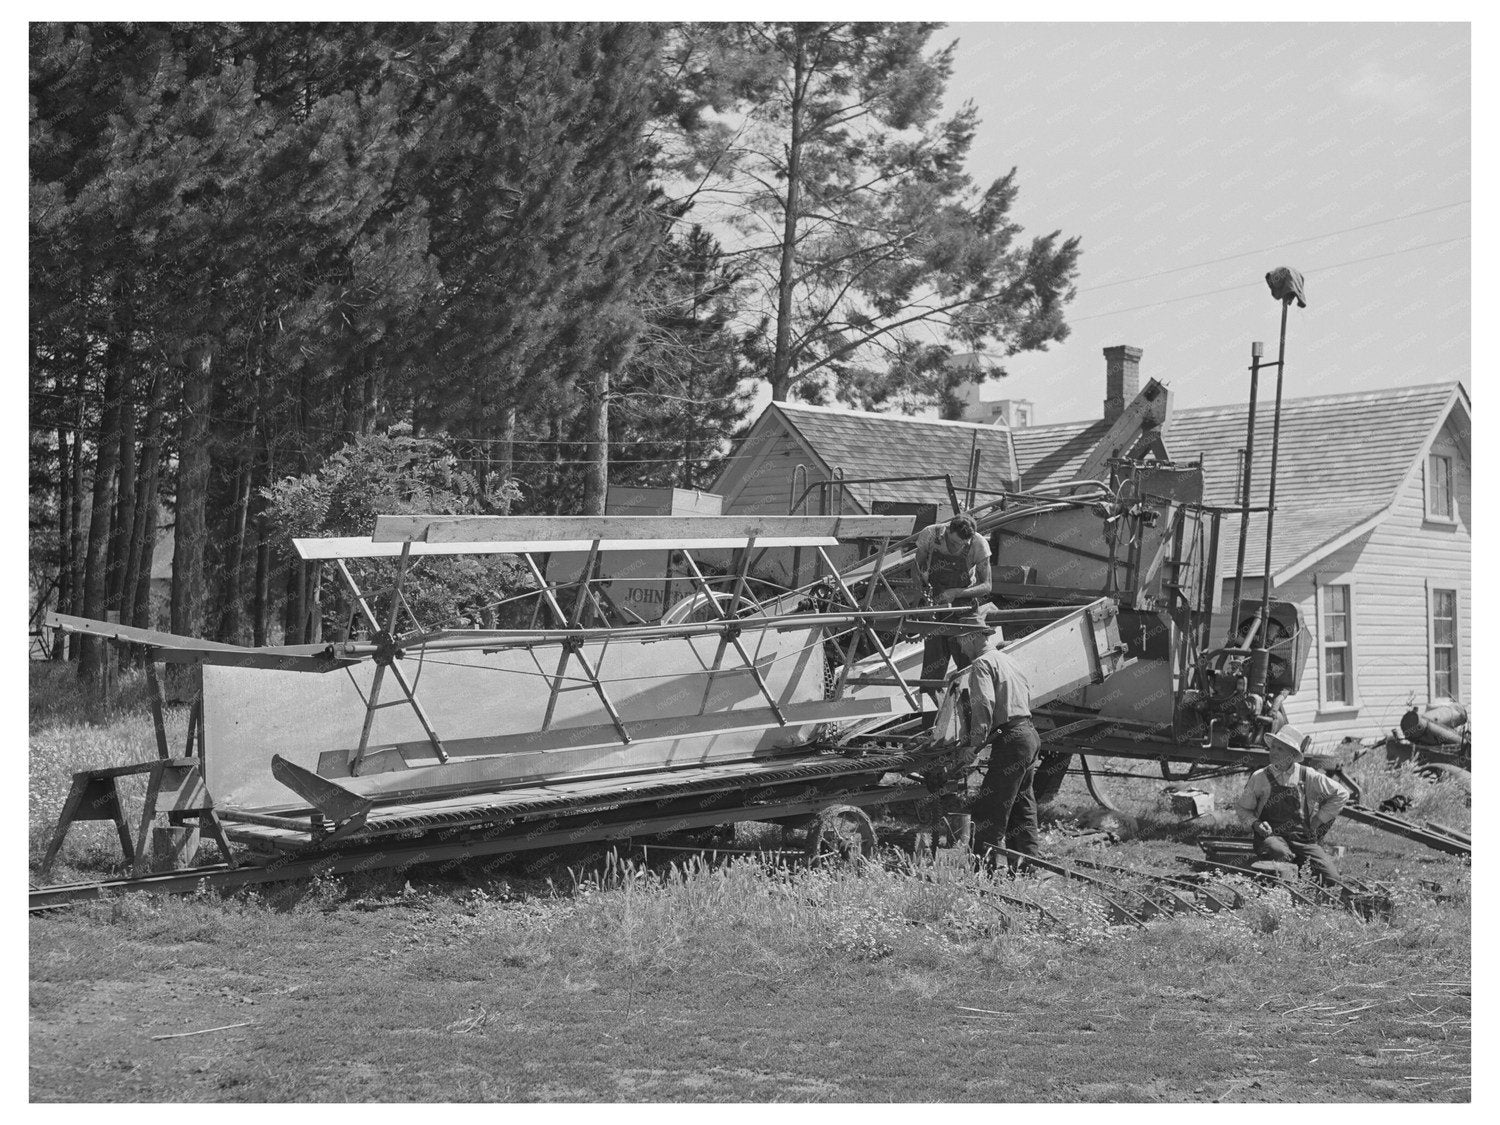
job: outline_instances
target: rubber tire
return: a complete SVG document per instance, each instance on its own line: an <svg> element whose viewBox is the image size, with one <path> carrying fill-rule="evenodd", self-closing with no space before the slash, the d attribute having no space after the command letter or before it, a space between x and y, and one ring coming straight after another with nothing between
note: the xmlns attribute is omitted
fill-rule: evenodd
<svg viewBox="0 0 1500 1125"><path fill-rule="evenodd" d="M1416 768L1416 772L1420 775L1427 777L1434 781L1453 780L1462 784L1467 788L1472 789L1472 777L1471 772L1460 767L1446 763L1433 762L1421 763Z"/></svg>
<svg viewBox="0 0 1500 1125"><path fill-rule="evenodd" d="M821 810L815 815L809 828L806 848L809 860L814 864L872 858L876 849L876 836L872 820L862 808L846 805L832 805Z"/></svg>

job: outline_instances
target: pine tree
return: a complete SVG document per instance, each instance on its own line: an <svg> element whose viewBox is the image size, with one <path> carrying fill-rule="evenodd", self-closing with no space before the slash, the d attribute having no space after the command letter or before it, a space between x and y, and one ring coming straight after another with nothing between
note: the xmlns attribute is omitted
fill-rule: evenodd
<svg viewBox="0 0 1500 1125"><path fill-rule="evenodd" d="M1056 233L1020 245L1021 230L1008 214L1017 192L1014 169L979 193L964 168L978 118L971 103L944 120L938 115L952 60L953 46L925 53L936 24L793 23L698 27L683 51L710 56L733 78L716 89L722 107L737 118L695 198L699 216L740 230L739 244L729 247L753 268L769 298L762 312L775 327L762 359L774 400L845 392L860 371L909 352L914 343L996 349L1003 355L1045 347L1067 335L1062 308L1071 295L1080 243Z"/></svg>
<svg viewBox="0 0 1500 1125"><path fill-rule="evenodd" d="M732 325L744 278L726 262L716 238L695 224L668 240L647 301L647 328L618 388L613 470L618 481L643 486L702 488L712 479L729 448L727 438L746 416L753 400L741 387L752 374L745 357L746 343Z"/></svg>

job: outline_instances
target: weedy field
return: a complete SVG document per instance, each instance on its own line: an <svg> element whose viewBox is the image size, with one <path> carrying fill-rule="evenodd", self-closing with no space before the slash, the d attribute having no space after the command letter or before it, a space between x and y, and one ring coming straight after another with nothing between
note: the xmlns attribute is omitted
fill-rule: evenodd
<svg viewBox="0 0 1500 1125"><path fill-rule="evenodd" d="M758 859L644 865L638 852L581 854L551 870L528 870L521 861L270 887L229 897L123 898L43 915L31 920L31 1095L33 1100L1258 1101L1466 1101L1470 1093L1470 911L1468 865L1346 822L1335 828L1350 873L1387 881L1397 898L1391 919L1368 921L1338 910L1299 907L1283 892L1241 883L1241 909L1154 919L1142 927L1111 924L1104 905L1076 882L982 877L949 852L924 865L891 850L876 864L809 871ZM150 752L149 721L124 712L96 727L47 683L33 698L33 860L73 768ZM1156 781L1112 782L1139 817L1140 838L1104 847L1055 828L1044 841L1050 852L1170 868L1202 827L1176 823ZM1375 800L1378 782L1417 796L1424 815L1461 827L1468 823L1462 791L1362 765ZM68 846L71 865L96 872L113 842L86 832ZM1065 813L1085 808L1071 778L1059 804Z"/></svg>

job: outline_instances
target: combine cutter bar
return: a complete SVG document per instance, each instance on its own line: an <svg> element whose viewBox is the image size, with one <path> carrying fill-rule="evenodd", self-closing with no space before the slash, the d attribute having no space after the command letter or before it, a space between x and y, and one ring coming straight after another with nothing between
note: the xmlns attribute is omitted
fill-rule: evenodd
<svg viewBox="0 0 1500 1125"><path fill-rule="evenodd" d="M1011 859L1017 859L1059 875L1092 885L1101 891L1101 897L1115 910L1138 928L1144 928L1145 923L1143 918L1114 899L1111 895L1123 894L1132 895L1151 903L1141 892L1117 885L1107 880L1077 870L1066 865L1026 854L1001 845L991 845L995 851Z"/></svg>
<svg viewBox="0 0 1500 1125"><path fill-rule="evenodd" d="M279 858L263 865L231 869L222 864L157 875L40 888L30 891L30 911L131 892L170 894L192 893L205 885L223 891L265 883L381 869L404 869L420 864L457 862L482 856L536 850L698 828L742 820L778 819L815 813L831 804L870 806L912 797L912 786L893 786L808 799L699 811L646 812L639 817L609 824L587 823L540 832L529 826L523 832L442 843L414 841L404 846L385 844L365 849L340 851L305 859Z"/></svg>
<svg viewBox="0 0 1500 1125"><path fill-rule="evenodd" d="M1141 869L1135 869L1072 857L1071 862L1076 866L1149 881L1155 890L1167 899L1166 909L1173 913L1189 911L1207 915L1208 910L1180 894L1178 890L1185 890L1191 893L1198 891L1185 881L1164 873ZM1153 897L1139 891L1143 897ZM1223 908L1223 903L1217 903L1217 908Z"/></svg>
<svg viewBox="0 0 1500 1125"><path fill-rule="evenodd" d="M920 765L921 759L911 754L897 753L856 758L820 754L793 760L729 763L689 769L535 785L501 792L377 805L359 831L360 841L383 834L446 829L547 816L574 815L685 797L715 800L726 794L794 784L833 782L857 788L866 783L853 780L864 775L872 785L883 773L903 773ZM313 832L312 824L292 810L250 813L226 809L226 819L295 832L305 837ZM305 848L308 841L261 833L249 828L236 828L235 839Z"/></svg>
<svg viewBox="0 0 1500 1125"><path fill-rule="evenodd" d="M1287 880L1273 874L1237 865L1179 855L1178 861L1192 866L1196 869L1209 869L1226 873L1245 876L1264 885L1285 889L1291 897L1305 905L1314 907L1320 904ZM1320 888L1325 904L1328 897Z"/></svg>

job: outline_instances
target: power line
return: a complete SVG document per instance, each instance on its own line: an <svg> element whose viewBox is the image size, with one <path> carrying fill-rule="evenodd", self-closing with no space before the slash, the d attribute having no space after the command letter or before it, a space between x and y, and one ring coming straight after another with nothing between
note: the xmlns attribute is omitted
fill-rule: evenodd
<svg viewBox="0 0 1500 1125"><path fill-rule="evenodd" d="M1141 305L1077 317L1068 318L1071 324L1123 313L1139 311L1203 297L1262 286L1265 282L1255 281L1181 296ZM1428 248L1470 240L1470 234L1455 238L1427 243L1407 248L1310 269L1308 273L1322 272L1409 253Z"/></svg>
<svg viewBox="0 0 1500 1125"><path fill-rule="evenodd" d="M733 441L733 431L712 431L718 435L699 438L666 437L662 438L596 439L509 439L514 446L582 446L602 444L614 447L632 445L656 444L680 447L686 445L716 447L726 441ZM353 431L343 428L302 426L292 429L279 431L281 436L293 436L297 434L352 435ZM96 424L85 425L80 429L71 420L58 419L56 423L31 429L44 431L57 428L96 436L102 432ZM503 445L507 439L443 435L441 439L463 445ZM76 404L77 396L57 391L34 389L30 393L32 397L48 398L67 405ZM252 424L252 419L223 416L213 420L229 424L248 426Z"/></svg>
<svg viewBox="0 0 1500 1125"><path fill-rule="evenodd" d="M1218 263L1242 259L1275 249L1313 242L1340 234L1364 230L1469 204L1471 199L1465 199L1401 215L1344 228L1253 250L1168 269L1145 275L1080 288L1079 293L1092 292L1187 271Z"/></svg>

